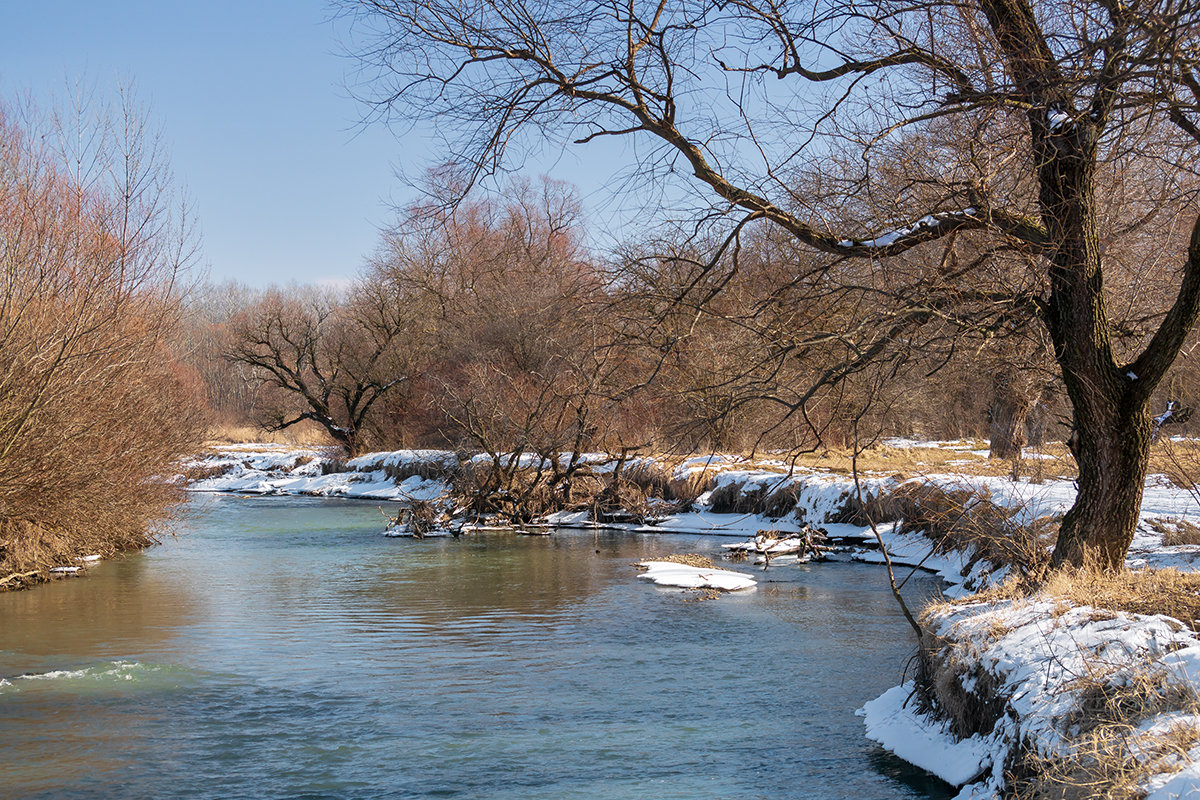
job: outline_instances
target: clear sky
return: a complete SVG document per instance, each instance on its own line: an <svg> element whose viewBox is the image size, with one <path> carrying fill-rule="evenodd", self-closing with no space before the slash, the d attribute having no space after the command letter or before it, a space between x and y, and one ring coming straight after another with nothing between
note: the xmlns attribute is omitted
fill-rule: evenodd
<svg viewBox="0 0 1200 800"><path fill-rule="evenodd" d="M0 19L0 95L7 99L27 90L43 106L81 76L105 88L119 79L133 84L166 134L173 171L192 199L202 232L203 257L213 280L235 279L252 285L341 280L353 275L375 244L379 228L391 217L388 202L402 202L413 196L393 175L393 166L419 167L430 157L418 136L399 144L383 127L359 128L362 110L342 88L343 76L355 66L342 55L328 6L321 0L45 0L33 3L5 3Z"/></svg>

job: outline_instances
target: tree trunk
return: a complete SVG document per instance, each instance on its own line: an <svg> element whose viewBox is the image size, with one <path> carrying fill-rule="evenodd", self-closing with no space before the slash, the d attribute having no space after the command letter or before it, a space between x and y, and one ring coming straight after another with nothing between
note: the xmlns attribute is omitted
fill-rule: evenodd
<svg viewBox="0 0 1200 800"><path fill-rule="evenodd" d="M1039 398L1035 401L1026 419L1025 426L1026 446L1034 448L1044 447L1051 419L1051 415L1047 405L1047 393L1044 389Z"/></svg>
<svg viewBox="0 0 1200 800"><path fill-rule="evenodd" d="M349 458L354 458L360 455L362 444L357 429L346 427L342 427L331 423L326 425L326 429L344 450Z"/></svg>
<svg viewBox="0 0 1200 800"><path fill-rule="evenodd" d="M1015 368L1010 367L1000 371L993 379L993 401L988 413L989 425L989 459L1010 460L1019 459L1026 443L1025 422L1034 404L1027 387L1027 383Z"/></svg>
<svg viewBox="0 0 1200 800"><path fill-rule="evenodd" d="M1079 468L1078 493L1075 503L1063 519L1052 560L1052 564L1092 565L1108 570L1120 568L1137 527L1149 457L1152 423L1147 411L1142 408L1116 415L1111 421L1079 427L1069 442Z"/></svg>

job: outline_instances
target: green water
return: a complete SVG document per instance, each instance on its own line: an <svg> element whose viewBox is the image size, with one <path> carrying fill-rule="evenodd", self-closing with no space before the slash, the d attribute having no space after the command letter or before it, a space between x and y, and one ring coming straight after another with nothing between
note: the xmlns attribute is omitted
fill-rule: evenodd
<svg viewBox="0 0 1200 800"><path fill-rule="evenodd" d="M378 536L383 520L376 504L333 500L196 496L175 538L147 553L96 566L88 576L0 597L0 797L41 798L656 798L944 798L954 794L866 741L854 709L896 683L915 647L879 567L844 563L771 567L755 592L702 601L637 580L633 560L680 550L716 553L721 538L565 531L551 537L484 535L458 540L399 540ZM916 596L936 592L933 578L911 580Z"/></svg>

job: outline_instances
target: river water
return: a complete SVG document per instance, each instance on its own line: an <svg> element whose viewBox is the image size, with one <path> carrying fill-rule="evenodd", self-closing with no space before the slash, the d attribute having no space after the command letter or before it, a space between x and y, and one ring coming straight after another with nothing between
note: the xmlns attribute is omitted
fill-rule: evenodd
<svg viewBox="0 0 1200 800"><path fill-rule="evenodd" d="M630 798L945 798L953 793L865 740L855 709L899 681L914 645L879 567L846 563L771 567L753 593L702 600L637 580L632 561L666 552L717 552L720 538L564 531L551 537L481 535L455 540L388 539L377 534L384 521L376 504L354 501L196 496L183 514L178 537L144 554L98 565L90 575L0 597L0 798L537 798L607 800ZM936 592L934 579L919 575L910 582L915 597Z"/></svg>

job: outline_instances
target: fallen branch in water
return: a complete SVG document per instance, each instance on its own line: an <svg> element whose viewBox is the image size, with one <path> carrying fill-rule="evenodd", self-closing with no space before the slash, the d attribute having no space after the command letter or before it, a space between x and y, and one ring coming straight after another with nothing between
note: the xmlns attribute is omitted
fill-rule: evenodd
<svg viewBox="0 0 1200 800"><path fill-rule="evenodd" d="M39 570L35 570L27 572L14 572L5 577L0 580L0 586L14 580L23 580L41 575Z"/></svg>

